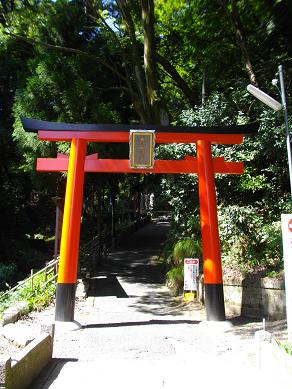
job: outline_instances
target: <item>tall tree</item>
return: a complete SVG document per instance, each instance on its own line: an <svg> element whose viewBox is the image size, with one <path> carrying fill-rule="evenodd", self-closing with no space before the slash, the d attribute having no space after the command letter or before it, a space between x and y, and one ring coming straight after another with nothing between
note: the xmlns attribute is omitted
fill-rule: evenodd
<svg viewBox="0 0 292 389"><path fill-rule="evenodd" d="M235 0L218 0L218 2L223 8L229 19L233 29L239 46L242 54L243 61L251 83L257 85L257 82L251 59L247 45L245 33L244 28L242 23L237 5Z"/></svg>
<svg viewBox="0 0 292 389"><path fill-rule="evenodd" d="M152 118L151 118L153 122L160 122L160 116L158 100L158 84L157 63L156 48L155 44L154 21L154 7L153 0L141 0L142 18L142 23L144 38L144 64L146 84L147 90L148 99L152 112L153 110Z"/></svg>

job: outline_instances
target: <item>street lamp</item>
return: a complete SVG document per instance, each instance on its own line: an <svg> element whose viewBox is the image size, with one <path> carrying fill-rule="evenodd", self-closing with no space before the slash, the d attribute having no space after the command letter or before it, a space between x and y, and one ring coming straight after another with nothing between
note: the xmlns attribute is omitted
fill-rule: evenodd
<svg viewBox="0 0 292 389"><path fill-rule="evenodd" d="M283 247L284 266L285 276L286 304L288 339L291 343L292 339L292 265L291 261L292 253L292 214L281 214ZM247 90L258 99L276 111L283 110L286 132L286 140L288 159L290 186L290 199L292 204L292 170L291 149L290 130L289 132L288 116L286 102L285 85L284 83L283 68L281 64L278 68L278 72L280 81L281 104L270 96L259 89L252 85L247 85Z"/></svg>
<svg viewBox="0 0 292 389"><path fill-rule="evenodd" d="M273 110L278 111L282 109L282 104L281 104L270 96L258 88L250 84L250 85L247 86L247 90L258 99L273 109Z"/></svg>
<svg viewBox="0 0 292 389"><path fill-rule="evenodd" d="M271 108L276 111L282 110L284 115L284 119L286 132L286 142L288 158L289 173L290 185L290 198L292 203L292 161L291 144L290 133L289 129L287 108L286 101L285 86L284 82L283 69L282 65L279 65L278 70L279 77L280 81L281 97L281 103L280 103L264 92L258 88L250 84L247 87L248 92L255 96L259 100Z"/></svg>

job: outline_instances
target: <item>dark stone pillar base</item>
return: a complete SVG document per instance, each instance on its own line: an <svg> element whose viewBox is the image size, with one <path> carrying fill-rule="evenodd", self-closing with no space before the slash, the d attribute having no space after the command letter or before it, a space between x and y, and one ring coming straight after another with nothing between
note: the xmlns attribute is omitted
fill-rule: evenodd
<svg viewBox="0 0 292 389"><path fill-rule="evenodd" d="M57 285L56 294L55 321L69 322L74 321L75 298L76 288L76 284L71 284L59 283Z"/></svg>
<svg viewBox="0 0 292 389"><path fill-rule="evenodd" d="M207 320L210 321L222 321L226 320L225 313L224 297L223 290L223 284L205 284L204 289L205 287L205 303L207 315Z"/></svg>

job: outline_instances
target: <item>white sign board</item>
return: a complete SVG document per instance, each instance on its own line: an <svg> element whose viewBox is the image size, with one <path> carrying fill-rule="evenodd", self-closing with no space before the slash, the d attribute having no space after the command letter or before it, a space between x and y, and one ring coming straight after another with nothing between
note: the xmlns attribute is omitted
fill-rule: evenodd
<svg viewBox="0 0 292 389"><path fill-rule="evenodd" d="M198 291L197 279L199 275L199 259L189 258L185 258L184 261L184 290L187 291Z"/></svg>
<svg viewBox="0 0 292 389"><path fill-rule="evenodd" d="M283 248L285 279L286 301L287 320L288 332L288 340L292 342L292 214L282 214L281 217L282 230Z"/></svg>

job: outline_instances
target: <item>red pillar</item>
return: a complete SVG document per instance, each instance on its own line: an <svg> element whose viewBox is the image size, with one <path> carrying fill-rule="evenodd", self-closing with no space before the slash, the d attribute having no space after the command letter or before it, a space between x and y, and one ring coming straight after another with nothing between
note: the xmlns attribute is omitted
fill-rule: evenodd
<svg viewBox="0 0 292 389"><path fill-rule="evenodd" d="M220 249L219 233L218 228L217 210L215 184L211 147L211 142L202 140L197 142L198 179L199 183L200 216L202 240L204 277L205 291L205 300L207 315L207 320L213 320L218 321L225 320L225 311L223 289L222 271Z"/></svg>
<svg viewBox="0 0 292 389"><path fill-rule="evenodd" d="M83 139L73 138L71 143L68 170L63 221L60 254L56 300L56 304L55 319L59 321L74 321L75 295L77 279L78 259L82 205L83 190L84 182L84 168L87 142Z"/></svg>

